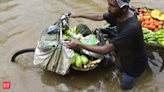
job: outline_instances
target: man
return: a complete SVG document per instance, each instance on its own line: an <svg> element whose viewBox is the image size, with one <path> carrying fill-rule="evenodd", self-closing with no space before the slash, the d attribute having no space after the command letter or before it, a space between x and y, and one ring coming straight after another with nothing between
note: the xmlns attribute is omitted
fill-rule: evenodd
<svg viewBox="0 0 164 92"><path fill-rule="evenodd" d="M119 58L120 56L119 69L122 73L123 71L123 80L120 86L121 88L125 90L130 89L133 87L140 75L141 76L142 75L146 67L148 59L148 56L143 38L142 30L140 22L137 19L133 12L129 10L129 6L130 0L107 0L108 2L108 7L107 9L109 13L105 14L78 14L74 12L71 12L71 16L69 17L78 17L87 18L93 20L105 20L113 26L117 26L116 31L117 34L116 37L115 37L109 41L109 43L104 46L91 46L83 44L73 39L70 39L70 43L67 44L67 47L71 49L79 48L83 48L93 52L105 55L114 50L117 50L118 52Z"/></svg>

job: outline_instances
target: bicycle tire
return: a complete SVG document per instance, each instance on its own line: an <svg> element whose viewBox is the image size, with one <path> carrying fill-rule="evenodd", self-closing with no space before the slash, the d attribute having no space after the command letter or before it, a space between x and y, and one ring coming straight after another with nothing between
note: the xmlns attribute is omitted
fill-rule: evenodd
<svg viewBox="0 0 164 92"><path fill-rule="evenodd" d="M15 62L15 58L19 55L23 53L31 52L35 52L35 48L30 48L28 49L24 49L17 52L12 56L11 61L11 62Z"/></svg>

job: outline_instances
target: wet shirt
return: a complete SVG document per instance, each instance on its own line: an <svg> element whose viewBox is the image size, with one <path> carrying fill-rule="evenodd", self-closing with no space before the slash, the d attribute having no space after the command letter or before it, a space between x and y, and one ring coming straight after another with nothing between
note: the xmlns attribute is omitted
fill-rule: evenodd
<svg viewBox="0 0 164 92"><path fill-rule="evenodd" d="M136 16L130 18L121 23L118 22L116 18L111 16L107 13L103 15L104 19L113 26L117 26L116 31L117 34L116 37L115 37L109 41L109 43L113 43L114 46L118 52L118 54L120 58L121 65L126 74L133 77L139 77L144 71L146 67L148 59L148 56L145 44L143 39L143 35L141 25L139 21L137 20Z"/></svg>

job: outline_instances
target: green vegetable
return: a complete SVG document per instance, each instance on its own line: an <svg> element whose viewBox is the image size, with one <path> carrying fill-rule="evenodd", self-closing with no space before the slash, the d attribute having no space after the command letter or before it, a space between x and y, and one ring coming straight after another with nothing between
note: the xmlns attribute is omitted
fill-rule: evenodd
<svg viewBox="0 0 164 92"><path fill-rule="evenodd" d="M161 35L157 35L161 38L163 36Z"/></svg>
<svg viewBox="0 0 164 92"><path fill-rule="evenodd" d="M164 38L164 33L162 33L162 37Z"/></svg>
<svg viewBox="0 0 164 92"><path fill-rule="evenodd" d="M164 32L164 29L161 29L157 31L158 33L158 31L162 33Z"/></svg>
<svg viewBox="0 0 164 92"><path fill-rule="evenodd" d="M160 41L164 41L164 38L159 38L156 40Z"/></svg>
<svg viewBox="0 0 164 92"><path fill-rule="evenodd" d="M76 31L76 27L74 27L73 30L74 34Z"/></svg>
<svg viewBox="0 0 164 92"><path fill-rule="evenodd" d="M77 66L75 67L82 68L82 63L80 55L78 55L76 59L75 65Z"/></svg>
<svg viewBox="0 0 164 92"><path fill-rule="evenodd" d="M164 46L164 41L162 41L161 45Z"/></svg>
<svg viewBox="0 0 164 92"><path fill-rule="evenodd" d="M142 27L142 30L143 34L146 34L151 32L149 30Z"/></svg>
<svg viewBox="0 0 164 92"><path fill-rule="evenodd" d="M71 62L72 65L74 65L76 61L76 56L74 56Z"/></svg>
<svg viewBox="0 0 164 92"><path fill-rule="evenodd" d="M160 35L161 33L161 31L159 31L155 32L156 35Z"/></svg>
<svg viewBox="0 0 164 92"><path fill-rule="evenodd" d="M68 30L66 30L65 33L66 34L70 36L72 36L74 33L72 31Z"/></svg>
<svg viewBox="0 0 164 92"><path fill-rule="evenodd" d="M86 65L88 62L88 58L86 56L82 55L81 54L81 59L83 64Z"/></svg>
<svg viewBox="0 0 164 92"><path fill-rule="evenodd" d="M70 39L70 36L63 34L63 39Z"/></svg>
<svg viewBox="0 0 164 92"><path fill-rule="evenodd" d="M145 34L144 35L144 39L150 38L154 38L155 36L155 35L152 31L151 33Z"/></svg>
<svg viewBox="0 0 164 92"><path fill-rule="evenodd" d="M153 38L149 38L146 40L151 41L155 41L157 39Z"/></svg>
<svg viewBox="0 0 164 92"><path fill-rule="evenodd" d="M156 34L155 38L159 38L158 34L157 36Z"/></svg>
<svg viewBox="0 0 164 92"><path fill-rule="evenodd" d="M77 34L80 33L84 36L86 36L90 34L91 34L91 32L89 28L87 28L89 27L84 24L79 24L76 28L76 32Z"/></svg>
<svg viewBox="0 0 164 92"><path fill-rule="evenodd" d="M80 55L77 53L75 53L76 58L78 56Z"/></svg>
<svg viewBox="0 0 164 92"><path fill-rule="evenodd" d="M157 42L155 41L148 41L148 43L157 44Z"/></svg>
<svg viewBox="0 0 164 92"><path fill-rule="evenodd" d="M160 45L162 45L162 41L158 41L156 42Z"/></svg>

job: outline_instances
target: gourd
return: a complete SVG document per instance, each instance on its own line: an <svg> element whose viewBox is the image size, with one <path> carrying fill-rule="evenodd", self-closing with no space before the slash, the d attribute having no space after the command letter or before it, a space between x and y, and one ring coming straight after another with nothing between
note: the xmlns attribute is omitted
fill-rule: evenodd
<svg viewBox="0 0 164 92"><path fill-rule="evenodd" d="M76 28L76 34L80 33L81 34L84 36L86 36L90 34L91 34L91 32L87 25L83 24L79 24Z"/></svg>
<svg viewBox="0 0 164 92"><path fill-rule="evenodd" d="M151 15L152 17L157 19L161 21L164 20L164 15L161 11L157 10L152 10Z"/></svg>
<svg viewBox="0 0 164 92"><path fill-rule="evenodd" d="M152 10L151 15L153 18L157 18L162 12L158 10Z"/></svg>
<svg viewBox="0 0 164 92"><path fill-rule="evenodd" d="M164 14L161 14L156 18L161 21L164 20Z"/></svg>

